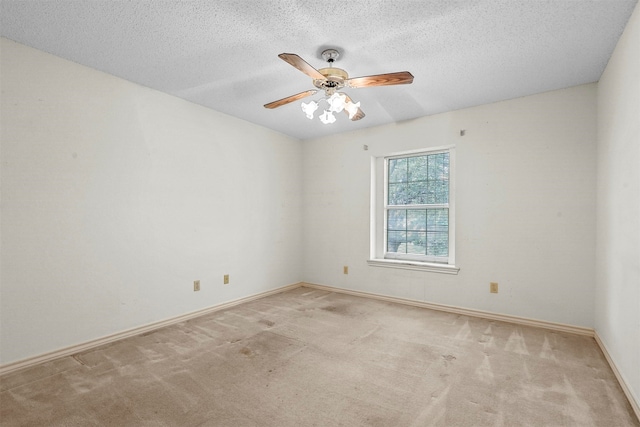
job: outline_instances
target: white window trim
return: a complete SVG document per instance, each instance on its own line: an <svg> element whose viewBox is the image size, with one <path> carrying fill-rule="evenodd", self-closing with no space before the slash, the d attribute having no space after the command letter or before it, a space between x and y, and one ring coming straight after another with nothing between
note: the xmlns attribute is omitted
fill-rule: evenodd
<svg viewBox="0 0 640 427"><path fill-rule="evenodd" d="M437 147L400 152L378 157L371 157L370 240L370 258L367 262L369 266L376 267L394 268L425 271L448 274L458 274L459 268L455 264L455 177L456 173L455 164L455 145ZM424 261L424 257L418 256L412 260L410 256L403 256L404 259L393 259L393 255L385 257L385 226L386 219L384 203L387 190L385 185L387 170L387 159L419 154L435 154L445 151L449 152L450 169L449 226L449 252L448 263L440 262Z"/></svg>

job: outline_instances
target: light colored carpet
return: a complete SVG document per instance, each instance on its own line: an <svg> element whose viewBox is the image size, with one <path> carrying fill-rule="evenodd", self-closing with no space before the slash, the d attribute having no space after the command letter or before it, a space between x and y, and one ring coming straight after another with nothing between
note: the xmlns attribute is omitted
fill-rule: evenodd
<svg viewBox="0 0 640 427"><path fill-rule="evenodd" d="M592 338L474 318L306 288L298 288L169 327L1 377L1 426L450 426L640 426L600 350Z"/></svg>

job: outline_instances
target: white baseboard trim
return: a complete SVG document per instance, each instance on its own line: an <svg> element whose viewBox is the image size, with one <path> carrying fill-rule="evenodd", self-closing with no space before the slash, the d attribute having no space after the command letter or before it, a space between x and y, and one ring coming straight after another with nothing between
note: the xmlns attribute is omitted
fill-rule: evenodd
<svg viewBox="0 0 640 427"><path fill-rule="evenodd" d="M635 413L636 417L640 420L640 405L638 400L631 390L628 386L623 376L618 369L606 346L599 336L596 330L594 336L595 340L604 355L612 370L620 385L632 408Z"/></svg>
<svg viewBox="0 0 640 427"><path fill-rule="evenodd" d="M522 317L459 307L435 303L425 302L414 300L366 292L340 288L324 285L302 282L301 285L305 287L369 298L419 307L469 316L523 325L543 328L561 332L565 332L592 337L594 336L594 330L589 328Z"/></svg>
<svg viewBox="0 0 640 427"><path fill-rule="evenodd" d="M110 343L130 337L175 324L204 315L232 307L244 303L282 292L300 287L302 283L296 283L241 298L163 320L123 331L82 343L56 350L47 353L5 364L0 366L0 376L14 372L18 370L30 367L98 347L102 345Z"/></svg>

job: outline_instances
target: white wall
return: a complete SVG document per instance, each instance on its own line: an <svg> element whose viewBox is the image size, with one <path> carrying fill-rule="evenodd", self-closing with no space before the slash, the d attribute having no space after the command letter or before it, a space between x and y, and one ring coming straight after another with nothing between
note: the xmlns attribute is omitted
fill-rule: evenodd
<svg viewBox="0 0 640 427"><path fill-rule="evenodd" d="M637 5L598 85L597 211L597 277L595 307L595 329L635 397L635 401L640 405L640 6Z"/></svg>
<svg viewBox="0 0 640 427"><path fill-rule="evenodd" d="M7 363L299 281L301 276L301 193L300 142L280 134L3 39L1 43L1 157L2 170L0 363ZM194 292L192 283L201 279L202 291ZM223 274L230 274L231 285L222 286Z"/></svg>
<svg viewBox="0 0 640 427"><path fill-rule="evenodd" d="M303 202L305 281L412 299L588 327L593 327L595 255L596 84L589 84L561 90L306 142L303 146L304 188ZM426 272L373 267L366 264L369 252L370 157L406 150L441 146L455 143L457 164L456 225L456 264L461 269L457 276ZM500 294L489 294L489 281L499 282ZM350 267L348 276L343 274L343 265ZM466 136L459 136L461 128L466 130Z"/></svg>

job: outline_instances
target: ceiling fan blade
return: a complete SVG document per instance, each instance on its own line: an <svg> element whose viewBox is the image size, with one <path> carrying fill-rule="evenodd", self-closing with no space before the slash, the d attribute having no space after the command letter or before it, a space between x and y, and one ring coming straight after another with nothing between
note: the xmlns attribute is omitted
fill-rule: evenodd
<svg viewBox="0 0 640 427"><path fill-rule="evenodd" d="M349 120L354 121L356 121L361 119L365 117L365 113L359 108L358 107L357 113ZM345 102L353 102L349 96L345 94L346 96ZM349 113L346 109L344 110L343 110L348 116L349 114Z"/></svg>
<svg viewBox="0 0 640 427"><path fill-rule="evenodd" d="M380 86L392 85L409 84L413 83L414 76L408 71L399 72L360 77L352 78L345 81L345 82L349 87L356 88Z"/></svg>
<svg viewBox="0 0 640 427"><path fill-rule="evenodd" d="M282 53L277 56L282 59L291 65L309 76L314 79L324 79L326 77L296 54Z"/></svg>
<svg viewBox="0 0 640 427"><path fill-rule="evenodd" d="M264 105L264 107L269 109L273 109L304 98L310 96L314 95L318 90L309 90L304 92L303 92L269 103Z"/></svg>

